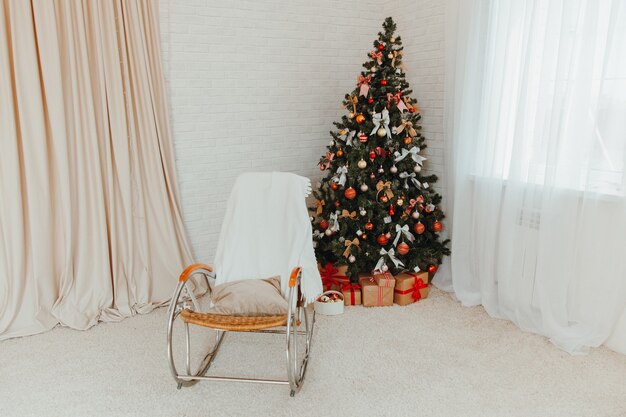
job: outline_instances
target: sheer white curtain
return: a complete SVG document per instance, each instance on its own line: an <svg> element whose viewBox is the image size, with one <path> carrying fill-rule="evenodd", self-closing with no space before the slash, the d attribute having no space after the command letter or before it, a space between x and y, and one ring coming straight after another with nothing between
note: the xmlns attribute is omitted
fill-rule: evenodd
<svg viewBox="0 0 626 417"><path fill-rule="evenodd" d="M606 342L626 306L626 58L626 2L619 0L451 0L447 12L446 137L448 150L447 173L452 253L450 274L439 277L439 286L448 286L465 305L483 305L490 315L514 321L520 328L548 336L554 344L574 354Z"/></svg>

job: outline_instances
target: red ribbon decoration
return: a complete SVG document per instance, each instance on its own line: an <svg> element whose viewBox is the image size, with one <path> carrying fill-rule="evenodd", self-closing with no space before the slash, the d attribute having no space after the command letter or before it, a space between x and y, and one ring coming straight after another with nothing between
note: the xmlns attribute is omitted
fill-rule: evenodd
<svg viewBox="0 0 626 417"><path fill-rule="evenodd" d="M404 212L408 215L409 215L417 203L417 200L415 199L410 199L409 204Z"/></svg>
<svg viewBox="0 0 626 417"><path fill-rule="evenodd" d="M367 97L369 90L369 84L371 81L371 76L369 75L365 76L359 75L357 78L357 82L359 89L360 87L359 94L360 96L364 96Z"/></svg>
<svg viewBox="0 0 626 417"><path fill-rule="evenodd" d="M399 104L401 101L404 105L404 103L401 98L402 91L399 91L394 95L390 93L387 93L387 99L388 101L387 108L389 108L391 104L391 101L395 99L395 103L402 112L402 108L401 110Z"/></svg>
<svg viewBox="0 0 626 417"><path fill-rule="evenodd" d="M424 282L422 278L418 278L418 274L408 273L410 275L414 277L414 286L406 290L395 290L394 293L401 295L412 293L412 297L414 302L421 299L421 294L420 290L429 287Z"/></svg>
<svg viewBox="0 0 626 417"><path fill-rule="evenodd" d="M331 152L328 152L326 153L325 162L320 162L319 165L320 170L323 171L329 168L331 163L334 158L335 154Z"/></svg>
<svg viewBox="0 0 626 417"><path fill-rule="evenodd" d="M334 267L332 263L328 262L324 269L320 269L320 273L322 278L322 283L326 290L330 289L332 285L341 285L342 281L349 281L349 277L341 275L337 275L338 269Z"/></svg>
<svg viewBox="0 0 626 417"><path fill-rule="evenodd" d="M382 52L379 52L375 50L372 50L370 53L371 57L376 59L379 65L382 64Z"/></svg>
<svg viewBox="0 0 626 417"><path fill-rule="evenodd" d="M349 305L355 305L355 292L361 289L361 286L358 284L347 284L340 289L343 291L350 291L350 296L351 304Z"/></svg>

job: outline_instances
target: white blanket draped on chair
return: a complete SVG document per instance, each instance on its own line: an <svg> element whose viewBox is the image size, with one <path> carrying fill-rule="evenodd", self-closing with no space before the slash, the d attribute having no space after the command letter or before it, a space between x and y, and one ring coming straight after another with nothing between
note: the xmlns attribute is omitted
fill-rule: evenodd
<svg viewBox="0 0 626 417"><path fill-rule="evenodd" d="M238 176L228 201L215 258L216 285L236 280L265 278L280 275L283 295L287 294L291 269L299 265L302 269L301 289L307 302L313 301L323 290L312 244L312 231L305 200L312 190L309 179L290 173L272 172L274 173L245 173Z"/></svg>

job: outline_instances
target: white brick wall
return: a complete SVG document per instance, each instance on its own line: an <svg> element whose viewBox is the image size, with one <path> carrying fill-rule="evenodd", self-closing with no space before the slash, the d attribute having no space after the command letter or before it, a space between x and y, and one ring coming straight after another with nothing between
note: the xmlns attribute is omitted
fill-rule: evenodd
<svg viewBox="0 0 626 417"><path fill-rule="evenodd" d="M208 0L160 0L161 31L163 58L169 92L177 168L186 227L197 261L212 262L226 200L235 178L241 172L279 170L294 172L316 180L321 175L316 164L330 138L328 132L342 113L341 101L345 93L353 89L356 78L385 17L392 14L405 43L409 80L422 107L424 132L429 139L430 169L439 174L441 170L443 86L443 7L435 0L413 2L406 0L381 2L372 0L267 0L263 1L243 0L220 2Z"/></svg>

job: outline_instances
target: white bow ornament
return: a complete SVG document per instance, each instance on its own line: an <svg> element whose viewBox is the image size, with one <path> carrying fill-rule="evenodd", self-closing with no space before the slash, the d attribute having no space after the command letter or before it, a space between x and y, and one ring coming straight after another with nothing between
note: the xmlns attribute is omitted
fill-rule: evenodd
<svg viewBox="0 0 626 417"><path fill-rule="evenodd" d="M378 261L374 269L376 271L381 271L382 266L386 263L384 259L386 255L394 264L397 269L400 266L404 266L404 265L399 259L395 258L395 251L393 248L388 251L387 251L383 248L381 248L380 253L381 256Z"/></svg>
<svg viewBox="0 0 626 417"><path fill-rule="evenodd" d="M405 180L404 186L407 190L409 188L408 183L408 179L410 178L413 183L414 183L416 187L420 188L423 185L416 179L416 175L417 174L413 173L410 174L406 172L403 172L399 174L399 178L401 178Z"/></svg>
<svg viewBox="0 0 626 417"><path fill-rule="evenodd" d="M401 227L401 226L396 224L395 228L396 230L396 236L393 243L394 246L398 246L397 245L402 234L404 234L407 239L411 242L415 241L414 240L414 237L409 230L409 226L405 224L405 225Z"/></svg>
<svg viewBox="0 0 626 417"><path fill-rule="evenodd" d="M374 129L371 131L370 136L375 134L380 127L383 127L385 130L388 138L391 138L391 132L389 128L390 119L389 117L389 113L387 109L383 109L382 113L376 113L372 116L372 120L374 124Z"/></svg>
<svg viewBox="0 0 626 417"><path fill-rule="evenodd" d="M344 186L346 181L346 175L348 171L347 167L345 166L341 166L337 169L336 174L339 175L339 178L335 177L334 181L338 184L342 186Z"/></svg>
<svg viewBox="0 0 626 417"><path fill-rule="evenodd" d="M413 160L420 165L427 159L417 153L421 150L417 147L412 147L409 151L405 148L402 149L401 153L397 151L393 153L395 157L394 162L398 162L410 155Z"/></svg>

